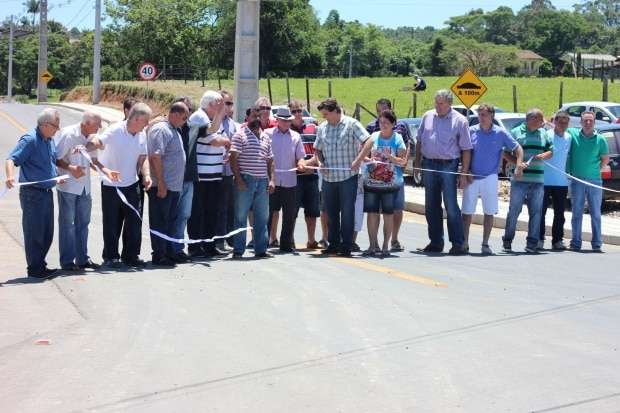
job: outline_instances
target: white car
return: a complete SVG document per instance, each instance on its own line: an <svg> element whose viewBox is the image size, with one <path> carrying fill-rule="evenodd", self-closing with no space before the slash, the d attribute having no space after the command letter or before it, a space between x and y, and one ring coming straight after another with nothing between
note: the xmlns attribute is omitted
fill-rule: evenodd
<svg viewBox="0 0 620 413"><path fill-rule="evenodd" d="M494 118L494 123L509 132L516 127L520 125L525 122L525 114L521 113L503 112L496 112ZM479 124L479 120L477 115L469 116L469 125L472 126Z"/></svg>
<svg viewBox="0 0 620 413"><path fill-rule="evenodd" d="M302 116L304 120L304 123L307 124L312 123L317 124L316 120L307 109L306 110L304 107ZM272 112L270 117L275 120L275 113L277 112L278 108L288 108L288 106L284 105L273 105L271 111Z"/></svg>
<svg viewBox="0 0 620 413"><path fill-rule="evenodd" d="M570 116L570 126L579 126L582 112L587 111L593 111L598 125L603 122L610 123L620 123L620 103L597 101L584 101L582 102L572 102L563 104L560 110L566 111Z"/></svg>
<svg viewBox="0 0 620 413"><path fill-rule="evenodd" d="M452 108L463 115L467 117L473 115L477 115L477 111L479 107L479 105L473 105L469 110L463 105L453 105ZM498 113L502 113L505 111L499 107L495 107L495 112Z"/></svg>

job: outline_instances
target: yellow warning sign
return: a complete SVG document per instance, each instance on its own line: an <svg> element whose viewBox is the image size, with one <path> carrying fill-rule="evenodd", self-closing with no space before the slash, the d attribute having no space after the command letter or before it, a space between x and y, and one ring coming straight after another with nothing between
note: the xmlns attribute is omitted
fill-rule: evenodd
<svg viewBox="0 0 620 413"><path fill-rule="evenodd" d="M53 79L53 75L48 71L47 70L41 74L41 80L47 83L52 79Z"/></svg>
<svg viewBox="0 0 620 413"><path fill-rule="evenodd" d="M470 108L487 91L487 87L473 71L469 69L466 69L455 83L451 87L452 92L456 95L467 108Z"/></svg>

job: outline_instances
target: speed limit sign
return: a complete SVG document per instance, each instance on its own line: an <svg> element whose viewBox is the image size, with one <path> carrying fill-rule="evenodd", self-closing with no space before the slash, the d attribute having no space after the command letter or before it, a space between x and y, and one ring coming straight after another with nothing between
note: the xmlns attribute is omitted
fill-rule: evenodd
<svg viewBox="0 0 620 413"><path fill-rule="evenodd" d="M153 64L149 62L145 62L139 66L138 74L142 80L149 81L154 80L157 76L157 69L154 64Z"/></svg>

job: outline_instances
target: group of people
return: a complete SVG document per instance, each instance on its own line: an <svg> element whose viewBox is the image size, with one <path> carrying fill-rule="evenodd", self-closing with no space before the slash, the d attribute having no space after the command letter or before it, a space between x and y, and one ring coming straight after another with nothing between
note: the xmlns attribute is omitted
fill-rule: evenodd
<svg viewBox="0 0 620 413"><path fill-rule="evenodd" d="M6 161L6 186L15 187L14 167L19 166L19 183L33 183L19 186L28 277L49 278L57 272L45 260L53 239L53 186L58 188L60 267L67 272L99 267L88 254L88 230L91 213L91 170L99 172L103 223L103 265L109 268L146 266L140 258L144 196L147 192L152 266L172 267L193 259L229 255L239 260L250 247L257 258L270 258L269 247L277 247L283 253L295 253L294 227L299 212L303 208L307 232L307 248L347 257L360 249L355 240L366 212L370 244L364 255L384 255L404 249L399 239L405 201L403 171L414 145L414 167L423 174L429 243L422 251L433 254L444 250L443 202L446 209L450 255L467 254L469 228L478 198L482 199L485 223L481 253L492 254L489 238L498 209L498 170L503 158L516 165L511 185L510 203L502 249L510 251L522 205L527 202L529 219L526 253L543 247L545 210L552 204L555 213L551 247L564 250L563 238L564 210L569 183L571 187L573 218L571 249L581 249L581 222L586 197L592 221L592 248L601 251L600 211L602 196L600 169L608 163L606 140L594 130L594 114L584 111L580 129L568 129L568 113L555 113L552 130L545 130L543 113L536 108L527 112L525 124L509 133L493 123L494 107L483 103L478 110L480 124L470 128L466 118L451 108L453 95L444 89L435 94L435 108L423 115L414 144L408 126L397 119L387 98L376 103L377 119L365 127L345 113L335 98L325 99L317 108L324 120L319 126L303 121L303 104L295 100L273 112L270 100L261 96L247 112L244 124L233 120L234 104L230 91L205 91L196 110L187 96L175 100L165 116L155 116L146 104L129 99L124 102L125 118L101 131L101 116L85 111L80 123L60 129L60 115L55 109L45 109L38 115L37 126L21 137ZM457 201L458 187L463 189L462 213ZM321 223L321 239L315 237L317 218ZM381 216L383 220L383 243L378 238ZM564 171L580 179L570 181ZM277 230L281 212L279 241Z"/></svg>

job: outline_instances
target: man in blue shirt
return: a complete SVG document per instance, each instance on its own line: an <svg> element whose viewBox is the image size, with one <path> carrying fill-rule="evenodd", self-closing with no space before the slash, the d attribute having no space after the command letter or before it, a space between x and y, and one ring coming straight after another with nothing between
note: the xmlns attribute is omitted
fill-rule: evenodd
<svg viewBox="0 0 620 413"><path fill-rule="evenodd" d="M563 231L565 220L564 213L566 205L568 190L568 178L563 172L566 168L566 163L571 144L571 137L567 130L570 118L568 113L564 111L558 111L554 117L554 129L547 131L548 136L552 139L554 148L553 155L544 165L544 190L543 207L541 217L539 242L538 243L538 250L544 247L545 232L546 228L545 223L545 215L548 207L552 204L554 213L552 228L552 248L555 250L564 250L566 248L563 242Z"/></svg>
<svg viewBox="0 0 620 413"><path fill-rule="evenodd" d="M54 220L54 212L52 188L57 182L49 181L20 187L20 203L22 210L22 223L28 276L36 278L49 278L55 275L57 270L48 268L45 258L53 240ZM29 182L49 180L57 177L55 145L52 138L60 128L60 120L58 110L47 108L38 115L36 128L28 132L20 138L16 146L11 152L5 163L6 175L6 185L9 189L15 186L14 171L15 166L20 167L19 182Z"/></svg>
<svg viewBox="0 0 620 413"><path fill-rule="evenodd" d="M493 106L486 104L479 105L478 114L481 123L470 128L470 133L473 149L471 167L471 172L476 177L468 177L466 186L463 193L462 212L464 231L464 248L468 250L468 237L472 216L475 212L478 198L482 199L484 217L483 226L483 240L481 250L482 254L493 254L488 243L494 220L494 215L498 213L498 170L504 149L511 151L516 151L517 165L521 164L523 153L522 149L516 141L505 129L493 124L495 110Z"/></svg>

